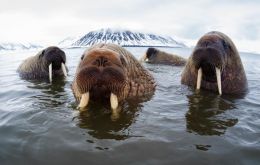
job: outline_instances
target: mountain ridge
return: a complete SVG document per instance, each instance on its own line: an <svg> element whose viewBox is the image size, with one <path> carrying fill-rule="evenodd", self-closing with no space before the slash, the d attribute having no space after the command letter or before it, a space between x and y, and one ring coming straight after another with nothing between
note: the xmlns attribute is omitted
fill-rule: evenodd
<svg viewBox="0 0 260 165"><path fill-rule="evenodd" d="M187 47L186 45L180 42L178 42L171 37L169 36L165 36L148 33L134 32L129 30L125 30L121 29L122 30L108 28L104 28L99 30L91 31L81 37L76 38L78 37L73 38L73 36L70 43L69 38L67 38L60 42L59 43L58 45L62 47L87 47L100 43L113 43L118 45L128 47L126 46L141 47Z"/></svg>
<svg viewBox="0 0 260 165"><path fill-rule="evenodd" d="M26 50L37 49L44 48L40 45L31 43L26 43L10 42L0 42L0 51L9 51L22 50Z"/></svg>

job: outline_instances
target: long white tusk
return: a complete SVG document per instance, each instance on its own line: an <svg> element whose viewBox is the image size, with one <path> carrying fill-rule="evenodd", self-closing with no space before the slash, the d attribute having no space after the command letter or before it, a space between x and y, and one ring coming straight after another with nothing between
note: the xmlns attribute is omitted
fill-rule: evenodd
<svg viewBox="0 0 260 165"><path fill-rule="evenodd" d="M148 59L146 55L146 53L140 60L140 62L144 62L149 60Z"/></svg>
<svg viewBox="0 0 260 165"><path fill-rule="evenodd" d="M61 66L63 72L65 77L67 77L67 72L66 67L64 63L62 63Z"/></svg>
<svg viewBox="0 0 260 165"><path fill-rule="evenodd" d="M81 98L80 103L78 106L78 108L83 108L87 106L89 101L89 92L82 94Z"/></svg>
<svg viewBox="0 0 260 165"><path fill-rule="evenodd" d="M52 81L52 62L49 66L49 79L51 83Z"/></svg>
<svg viewBox="0 0 260 165"><path fill-rule="evenodd" d="M118 99L116 95L112 93L111 94L110 98L111 108L114 110L116 110L118 106Z"/></svg>
<svg viewBox="0 0 260 165"><path fill-rule="evenodd" d="M199 68L197 78L197 85L196 89L200 89L201 85L202 77L202 68Z"/></svg>
<svg viewBox="0 0 260 165"><path fill-rule="evenodd" d="M216 67L215 69L216 69L217 83L218 87L218 91L221 96L222 92L221 81L221 73L220 69Z"/></svg>

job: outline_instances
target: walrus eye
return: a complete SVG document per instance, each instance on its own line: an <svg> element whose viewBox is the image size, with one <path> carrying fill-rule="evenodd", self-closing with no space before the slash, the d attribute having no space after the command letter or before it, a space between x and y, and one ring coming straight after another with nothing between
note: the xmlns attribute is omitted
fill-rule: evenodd
<svg viewBox="0 0 260 165"><path fill-rule="evenodd" d="M39 56L39 58L42 58L44 56L45 52L45 50L43 50Z"/></svg>
<svg viewBox="0 0 260 165"><path fill-rule="evenodd" d="M225 50L229 49L230 46L223 40L222 39L222 44Z"/></svg>
<svg viewBox="0 0 260 165"><path fill-rule="evenodd" d="M82 61L84 57L84 53L81 57L81 59Z"/></svg>

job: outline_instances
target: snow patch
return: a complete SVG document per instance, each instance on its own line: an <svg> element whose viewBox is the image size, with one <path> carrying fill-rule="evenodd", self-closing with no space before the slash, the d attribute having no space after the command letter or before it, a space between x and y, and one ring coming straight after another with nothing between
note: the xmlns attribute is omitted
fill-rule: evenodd
<svg viewBox="0 0 260 165"><path fill-rule="evenodd" d="M81 37L69 37L65 39L59 43L59 46L64 47L87 47L100 43L111 43L123 46L147 46L153 47L151 46L158 47L186 47L186 45L180 42L178 42L171 37L169 36L163 36L152 34L137 32L135 32L128 30L105 28L107 29L101 29L96 31L92 31Z"/></svg>

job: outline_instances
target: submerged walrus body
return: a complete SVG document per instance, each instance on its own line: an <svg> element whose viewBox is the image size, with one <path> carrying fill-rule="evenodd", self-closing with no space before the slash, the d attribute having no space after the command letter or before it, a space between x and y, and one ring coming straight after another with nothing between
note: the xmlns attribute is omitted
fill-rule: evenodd
<svg viewBox="0 0 260 165"><path fill-rule="evenodd" d="M182 74L182 78L181 80L182 84L188 85L194 87L198 89L202 88L213 91L218 92L220 94L224 93L229 94L234 94L245 93L247 90L247 80L245 72L238 52L234 44L229 37L224 34L220 32L213 31L206 34L199 40L190 57L189 58L184 70Z"/></svg>
<svg viewBox="0 0 260 165"><path fill-rule="evenodd" d="M66 56L64 52L65 51L63 51L57 47L53 46L51 46L41 51L37 54L34 56L28 58L19 66L18 70L17 70L20 76L25 79L49 79L51 83L53 77L60 76L67 76L67 72L68 70L65 65L66 61Z"/></svg>
<svg viewBox="0 0 260 165"><path fill-rule="evenodd" d="M79 108L85 108L88 104L89 100L96 101L100 101L109 100L111 105L112 110L117 109L119 102L127 98L131 98L139 96L143 96L153 94L155 89L155 83L154 79L150 73L138 62L132 54L125 49L119 46L112 44L99 44L90 48L84 53L78 66L76 72L74 80L72 84L72 88L74 95L76 99L79 103Z"/></svg>
<svg viewBox="0 0 260 165"><path fill-rule="evenodd" d="M142 58L141 61L144 61L153 64L161 64L170 65L179 66L183 66L185 65L187 60L182 57L181 57L177 55L167 53L163 51L159 50L155 48L148 48L145 54Z"/></svg>

